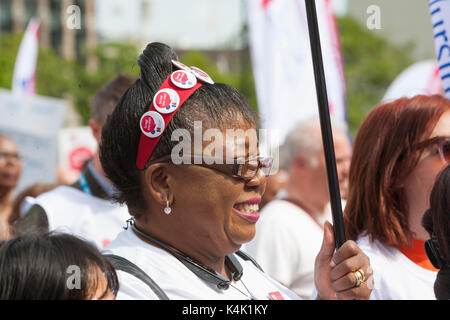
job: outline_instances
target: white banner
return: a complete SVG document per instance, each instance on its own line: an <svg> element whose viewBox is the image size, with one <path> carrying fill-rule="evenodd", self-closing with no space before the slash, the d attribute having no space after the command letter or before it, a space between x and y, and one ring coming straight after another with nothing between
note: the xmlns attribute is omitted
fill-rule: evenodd
<svg viewBox="0 0 450 320"><path fill-rule="evenodd" d="M306 14L304 0L246 0L250 40L250 45L258 102L258 108L263 128L279 130L279 140L281 144L287 133L299 120L318 115L318 109ZM329 0L317 0L316 3L322 51L330 111L335 117L346 120L346 91L340 45L336 23Z"/></svg>
<svg viewBox="0 0 450 320"><path fill-rule="evenodd" d="M446 97L450 98L450 22L450 2L446 0L429 0L429 5L433 30L438 66Z"/></svg>
<svg viewBox="0 0 450 320"><path fill-rule="evenodd" d="M36 67L38 54L39 40L39 31L40 25L38 21L39 20L31 19L25 32L19 48L18 54L16 59L13 77L12 89L13 93L36 94Z"/></svg>
<svg viewBox="0 0 450 320"><path fill-rule="evenodd" d="M427 60L418 62L407 68L399 74L389 87L384 96L381 102L384 103L390 102L402 97L408 97L410 98L416 95L422 94L427 95L438 94L443 95L444 91L439 74L439 68L435 60Z"/></svg>
<svg viewBox="0 0 450 320"><path fill-rule="evenodd" d="M80 173L83 165L85 161L93 157L97 150L98 144L92 134L92 131L90 127L76 127L72 128L65 128L60 131L59 136L59 165L61 169L68 170Z"/></svg>
<svg viewBox="0 0 450 320"><path fill-rule="evenodd" d="M12 138L18 146L20 153L25 158L22 174L16 191L20 190L33 184L38 182L45 183L55 183L57 180L57 141L58 133L63 124L64 116L67 105L66 101L59 99L39 96L21 95L17 95L13 94L9 91L0 89L0 132Z"/></svg>

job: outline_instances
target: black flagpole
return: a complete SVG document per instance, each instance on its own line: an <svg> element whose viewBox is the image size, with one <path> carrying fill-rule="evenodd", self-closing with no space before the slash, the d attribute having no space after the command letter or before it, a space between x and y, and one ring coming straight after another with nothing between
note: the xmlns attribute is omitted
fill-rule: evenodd
<svg viewBox="0 0 450 320"><path fill-rule="evenodd" d="M325 79L319 33L315 2L314 0L305 0L311 49L314 71L316 89L318 104L324 152L326 163L330 201L332 212L336 249L337 249L346 241L341 202L333 140L330 117Z"/></svg>

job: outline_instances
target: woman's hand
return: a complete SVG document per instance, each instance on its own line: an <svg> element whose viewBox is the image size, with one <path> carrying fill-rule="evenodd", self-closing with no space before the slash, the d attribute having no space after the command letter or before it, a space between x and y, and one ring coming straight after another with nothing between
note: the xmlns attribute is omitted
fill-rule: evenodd
<svg viewBox="0 0 450 320"><path fill-rule="evenodd" d="M361 250L354 241L347 241L335 252L335 245L333 229L332 225L326 221L324 228L324 237L321 249L315 261L315 284L318 294L317 299L369 299L373 286L373 279L372 270L369 259ZM359 278L363 282L358 281Z"/></svg>

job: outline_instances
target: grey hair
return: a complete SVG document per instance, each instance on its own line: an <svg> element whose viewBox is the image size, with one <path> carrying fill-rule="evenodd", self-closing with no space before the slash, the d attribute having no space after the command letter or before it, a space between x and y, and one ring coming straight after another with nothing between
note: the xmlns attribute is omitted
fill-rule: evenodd
<svg viewBox="0 0 450 320"><path fill-rule="evenodd" d="M300 155L307 159L313 166L317 166L317 156L323 149L321 133L320 120L319 116L315 116L298 122L292 130L290 130L280 148L280 168L287 170L291 167L292 163L296 157ZM348 132L348 127L345 122L335 117L331 117L332 132L339 131L346 133Z"/></svg>

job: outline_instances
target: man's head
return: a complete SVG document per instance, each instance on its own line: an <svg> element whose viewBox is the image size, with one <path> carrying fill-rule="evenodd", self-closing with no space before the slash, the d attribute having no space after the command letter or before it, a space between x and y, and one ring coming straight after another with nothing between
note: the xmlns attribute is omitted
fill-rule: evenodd
<svg viewBox="0 0 450 320"><path fill-rule="evenodd" d="M326 168L319 119L315 117L301 122L289 133L281 150L281 166L289 171L290 181L290 192L302 193L300 197L312 202L316 206L320 206L329 202L329 195ZM347 193L349 166L351 158L351 147L347 132L346 124L333 118L332 121L332 126L337 169L341 194L344 199Z"/></svg>
<svg viewBox="0 0 450 320"><path fill-rule="evenodd" d="M105 123L107 118L112 112L121 98L125 91L133 85L136 79L126 75L119 74L108 83L99 89L94 95L91 106L91 118L88 125L91 127L95 139L100 143L101 137L101 132L102 128Z"/></svg>
<svg viewBox="0 0 450 320"><path fill-rule="evenodd" d="M17 145L15 143L12 139L5 135L0 134L0 189L12 190L17 184L21 174L22 170L22 162Z"/></svg>

